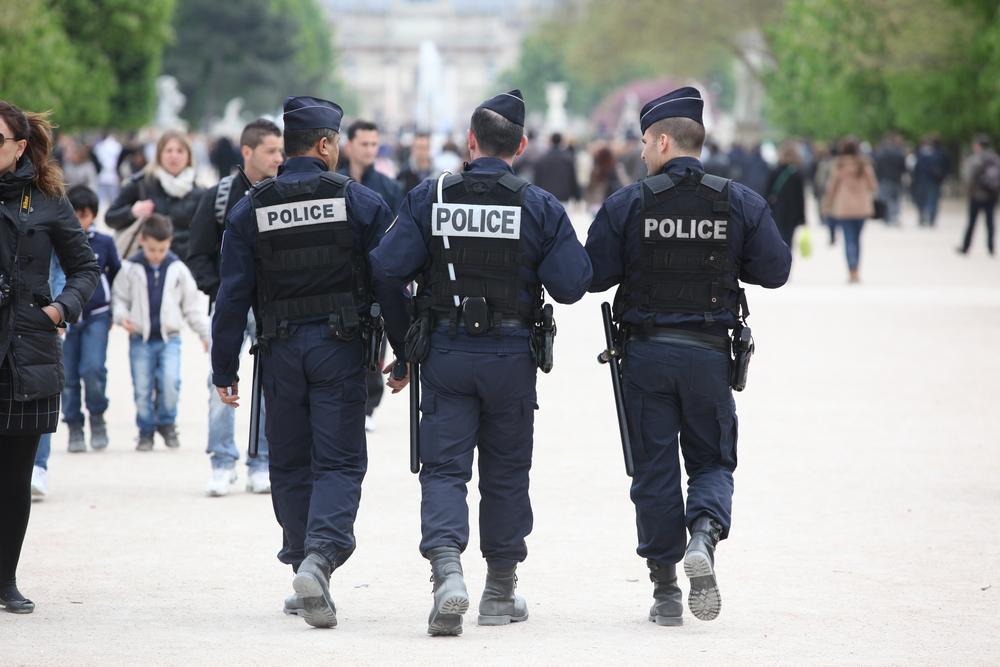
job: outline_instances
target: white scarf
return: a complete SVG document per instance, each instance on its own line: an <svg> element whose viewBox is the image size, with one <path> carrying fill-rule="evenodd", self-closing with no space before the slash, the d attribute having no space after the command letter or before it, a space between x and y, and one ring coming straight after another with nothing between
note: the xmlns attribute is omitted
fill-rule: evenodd
<svg viewBox="0 0 1000 667"><path fill-rule="evenodd" d="M177 198L182 198L191 192L194 187L195 171L192 167L187 167L176 176L172 176L161 167L156 167L153 172L163 189L169 196Z"/></svg>

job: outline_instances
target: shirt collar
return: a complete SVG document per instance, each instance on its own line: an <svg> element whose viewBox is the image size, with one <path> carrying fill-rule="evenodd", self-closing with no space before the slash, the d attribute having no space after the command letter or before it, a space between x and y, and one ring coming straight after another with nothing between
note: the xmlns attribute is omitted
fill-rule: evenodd
<svg viewBox="0 0 1000 667"><path fill-rule="evenodd" d="M704 172L704 168L700 160L694 157L682 156L671 160L661 169L659 173L682 176L686 174L688 169L697 172Z"/></svg>
<svg viewBox="0 0 1000 667"><path fill-rule="evenodd" d="M513 173L511 166L505 161L499 158L493 157L481 157L471 162L465 163L464 168L465 171L479 171L490 172L505 171Z"/></svg>
<svg viewBox="0 0 1000 667"><path fill-rule="evenodd" d="M279 168L279 173L298 173L322 171L327 171L327 165L321 160L311 156L295 156L287 159Z"/></svg>

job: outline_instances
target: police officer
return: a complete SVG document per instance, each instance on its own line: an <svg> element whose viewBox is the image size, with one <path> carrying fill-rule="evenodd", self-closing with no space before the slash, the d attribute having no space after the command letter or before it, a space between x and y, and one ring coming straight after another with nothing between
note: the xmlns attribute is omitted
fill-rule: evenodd
<svg viewBox="0 0 1000 667"><path fill-rule="evenodd" d="M231 211L223 242L220 285L213 324L213 381L225 403L238 406L238 360L248 308L253 307L262 348L262 385L268 412L267 429L274 510L284 535L279 560L292 566L297 573L292 583L297 597L286 602L286 608L297 605L306 623L316 627L335 627L337 614L328 588L331 572L346 561L355 548L354 524L367 463L364 418L365 391L362 339L371 300L367 255L391 223L391 213L381 197L348 178L330 171L337 161L341 108L332 102L311 97L289 97L284 104L285 148L289 157L276 178L260 182Z"/></svg>
<svg viewBox="0 0 1000 667"><path fill-rule="evenodd" d="M514 593L516 565L527 557L525 539L532 527L529 487L536 391L536 365L530 350L529 331L542 306L543 288L559 303L572 303L583 297L593 273L589 261L562 206L551 195L513 175L510 162L524 151L524 100L519 90L515 90L490 98L474 111L467 139L472 160L461 173L422 183L407 195L391 230L371 256L377 294L396 295L404 283L417 279L415 332L424 321L430 334L419 352L407 347L408 360L423 363L421 413L422 554L431 561L435 594L427 631L432 635L459 635L462 630L462 616L469 606L460 559L469 537L466 485L471 478L474 449L479 448L481 549L489 570L479 609L480 625L500 625L528 619L526 601ZM389 381L395 394L406 381ZM398 326L387 321L391 341Z"/></svg>
<svg viewBox="0 0 1000 667"><path fill-rule="evenodd" d="M636 508L640 556L646 557L654 587L654 603L648 619L662 625L682 624L682 602L674 565L682 559L690 582L689 609L700 620L714 620L722 606L714 570L714 547L729 534L737 437L735 405L730 387L729 333L746 313L739 281L776 289L787 281L791 258L764 200L745 186L704 172L698 158L706 136L702 120L703 101L697 89L685 86L650 102L641 109L642 155L651 177L617 191L604 203L590 229L585 247L595 267L591 292L602 292L618 284L614 313L625 335L625 397L635 465L631 496ZM683 501L678 453L678 435L688 478L686 511ZM686 529L692 534L685 551Z"/></svg>

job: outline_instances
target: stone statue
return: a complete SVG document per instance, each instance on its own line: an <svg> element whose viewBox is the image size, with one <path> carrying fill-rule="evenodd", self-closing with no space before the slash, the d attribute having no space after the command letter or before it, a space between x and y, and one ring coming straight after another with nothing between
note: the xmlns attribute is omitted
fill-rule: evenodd
<svg viewBox="0 0 1000 667"><path fill-rule="evenodd" d="M554 132L566 132L569 123L566 105L568 90L567 84L562 82L551 82L546 84L546 100L547 106L545 118L545 133L550 134Z"/></svg>
<svg viewBox="0 0 1000 667"><path fill-rule="evenodd" d="M174 130L187 131L187 123L179 115L186 102L186 98L180 89L176 78L167 75L156 78L157 102L157 108L154 120L154 125L158 131Z"/></svg>

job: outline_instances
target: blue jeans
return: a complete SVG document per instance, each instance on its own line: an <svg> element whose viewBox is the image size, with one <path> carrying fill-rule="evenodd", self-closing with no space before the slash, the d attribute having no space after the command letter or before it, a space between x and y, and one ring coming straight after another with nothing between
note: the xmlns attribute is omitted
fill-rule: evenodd
<svg viewBox="0 0 1000 667"><path fill-rule="evenodd" d="M63 341L63 359L65 370L65 385L62 395L64 421L68 424L83 426L84 416L81 410L81 380L83 384L87 411L91 415L102 415L109 408L106 393L107 378L106 359L111 316L109 311L92 316L82 323L70 325Z"/></svg>
<svg viewBox="0 0 1000 667"><path fill-rule="evenodd" d="M206 452L211 455L212 468L234 468L240 456L235 441L235 429L236 411L222 402L214 385L210 371L208 382L210 396L209 405L208 443ZM247 465L250 471L269 470L269 451L267 438L265 434L266 414L266 404L262 398L258 457L255 459L247 458ZM248 338L255 343L255 324L252 312L248 318L244 341Z"/></svg>
<svg viewBox="0 0 1000 667"><path fill-rule="evenodd" d="M940 186L934 182L923 186L920 196L916 201L920 215L920 226L935 226L938 213L940 194Z"/></svg>
<svg viewBox="0 0 1000 667"><path fill-rule="evenodd" d="M845 250L848 267L851 271L857 270L860 260L860 236L865 220L863 219L836 219L836 223L840 226L843 231L845 246Z"/></svg>
<svg viewBox="0 0 1000 667"><path fill-rule="evenodd" d="M167 340L152 340L144 342L140 335L131 335L130 340L130 361L137 415L136 420L141 435L152 435L159 426L173 425L175 421L180 390L180 378L181 360L180 356L181 340L179 335L172 336Z"/></svg>
<svg viewBox="0 0 1000 667"><path fill-rule="evenodd" d="M34 466L42 468L47 470L47 465L51 450L51 433L45 433L41 435L35 458Z"/></svg>
<svg viewBox="0 0 1000 667"><path fill-rule="evenodd" d="M879 194L886 203L886 224L895 225L899 224L900 208L900 202L903 189L901 183L892 181L883 180L878 182L879 190Z"/></svg>

